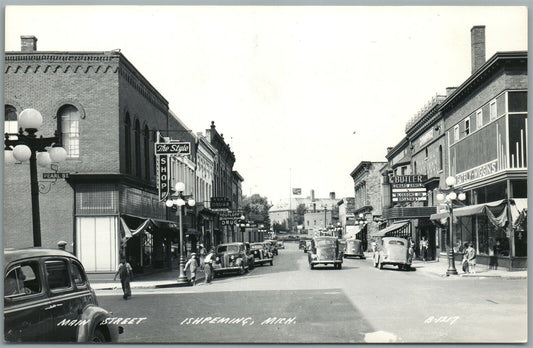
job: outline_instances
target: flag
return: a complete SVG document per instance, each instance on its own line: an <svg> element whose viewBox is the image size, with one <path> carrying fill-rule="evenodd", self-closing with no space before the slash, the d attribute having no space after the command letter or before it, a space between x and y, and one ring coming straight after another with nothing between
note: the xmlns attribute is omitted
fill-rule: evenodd
<svg viewBox="0 0 533 348"><path fill-rule="evenodd" d="M300 189L302 188L293 188L292 191L293 194L296 195L301 195L302 190Z"/></svg>

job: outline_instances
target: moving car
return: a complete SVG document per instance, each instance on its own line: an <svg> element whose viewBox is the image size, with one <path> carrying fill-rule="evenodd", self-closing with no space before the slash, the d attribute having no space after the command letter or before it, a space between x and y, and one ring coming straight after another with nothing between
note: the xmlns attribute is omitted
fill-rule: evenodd
<svg viewBox="0 0 533 348"><path fill-rule="evenodd" d="M345 258L352 257L358 257L362 259L366 259L366 258L364 254L362 245L362 241L354 238L348 238L350 239L346 239L346 246L345 250L344 255Z"/></svg>
<svg viewBox="0 0 533 348"><path fill-rule="evenodd" d="M273 240L266 240L263 242L268 243L270 249L269 249L273 254L274 255L278 255L277 241Z"/></svg>
<svg viewBox="0 0 533 348"><path fill-rule="evenodd" d="M249 270L248 257L246 253L246 248L245 244L241 242L236 243L227 243L218 245L215 250L215 259L213 263L213 267L214 277L215 275L227 272L237 272L242 275Z"/></svg>
<svg viewBox="0 0 533 348"><path fill-rule="evenodd" d="M376 244L376 250L374 251L373 258L374 266L382 269L384 265L396 265L401 270L410 270L411 264L411 260L409 256L409 243L407 239L398 237L381 237L381 243Z"/></svg>
<svg viewBox="0 0 533 348"><path fill-rule="evenodd" d="M280 241L282 240L278 241L277 242L277 248L280 249L285 249L284 242L285 241Z"/></svg>
<svg viewBox="0 0 533 348"><path fill-rule="evenodd" d="M119 334L123 332L123 328L109 323L107 319L112 318L111 313L98 306L98 302L94 291L91 287L84 269L80 261L73 255L65 251L53 249L29 248L27 249L4 249L4 339L9 342L25 341L30 342L117 342Z"/></svg>
<svg viewBox="0 0 533 348"><path fill-rule="evenodd" d="M254 258L254 263L264 265L262 264L269 263L272 267L273 263L273 257L272 253L268 250L268 247L264 244L266 243L253 243L252 242L251 247L252 254Z"/></svg>
<svg viewBox="0 0 533 348"><path fill-rule="evenodd" d="M311 240L311 238L305 237L300 237L299 244L299 249L303 249L305 253L306 252L308 252L305 249L306 245L306 242Z"/></svg>
<svg viewBox="0 0 533 348"><path fill-rule="evenodd" d="M311 242L311 248L308 254L308 260L311 270L317 265L322 264L326 266L332 264L335 269L341 269L343 261L343 252L338 239L336 237L326 236L319 237L315 237Z"/></svg>

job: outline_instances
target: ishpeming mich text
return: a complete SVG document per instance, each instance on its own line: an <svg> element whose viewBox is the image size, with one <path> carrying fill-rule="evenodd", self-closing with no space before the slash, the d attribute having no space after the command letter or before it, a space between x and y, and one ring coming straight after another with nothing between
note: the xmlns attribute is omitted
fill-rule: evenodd
<svg viewBox="0 0 533 348"><path fill-rule="evenodd" d="M186 318L182 321L181 321L180 325L198 325L215 324L238 325L246 326L255 325L255 321L253 318L249 317L232 318L228 317L193 317L191 318ZM260 325L287 325L296 323L296 317L289 318L285 317L270 317L260 322Z"/></svg>

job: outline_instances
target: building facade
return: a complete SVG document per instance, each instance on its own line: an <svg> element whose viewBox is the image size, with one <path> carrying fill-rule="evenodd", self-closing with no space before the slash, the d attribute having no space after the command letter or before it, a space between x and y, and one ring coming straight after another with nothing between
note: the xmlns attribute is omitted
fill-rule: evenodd
<svg viewBox="0 0 533 348"><path fill-rule="evenodd" d="M211 209L210 202L213 192L214 169L217 153L216 149L212 146L207 138L201 132L196 135L196 176L197 218L197 224L200 230L200 240L204 245L208 249L214 245L214 232L213 228L216 215Z"/></svg>

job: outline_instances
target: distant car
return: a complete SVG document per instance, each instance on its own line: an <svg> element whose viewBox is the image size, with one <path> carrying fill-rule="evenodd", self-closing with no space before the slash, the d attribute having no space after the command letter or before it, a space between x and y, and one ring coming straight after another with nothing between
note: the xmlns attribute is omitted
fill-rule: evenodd
<svg viewBox="0 0 533 348"><path fill-rule="evenodd" d="M306 253L310 251L312 247L312 240L306 240L305 242L304 249L304 253Z"/></svg>
<svg viewBox="0 0 533 348"><path fill-rule="evenodd" d="M248 257L246 253L246 248L245 244L241 242L235 243L219 244L215 250L215 259L212 265L215 276L222 273L229 272L238 272L239 274L243 274L249 270Z"/></svg>
<svg viewBox="0 0 533 348"><path fill-rule="evenodd" d="M311 242L311 248L308 254L308 260L311 270L317 265L324 265L326 266L330 264L334 266L335 269L341 269L343 261L343 251L338 239L336 237L326 236L319 237L315 237Z"/></svg>
<svg viewBox="0 0 533 348"><path fill-rule="evenodd" d="M345 258L352 257L358 257L362 259L366 259L365 255L364 254L362 245L362 241L354 238L350 238L345 240L346 244L346 247L344 252L344 256Z"/></svg>
<svg viewBox="0 0 533 348"><path fill-rule="evenodd" d="M70 253L55 249L30 248L26 249L4 249L4 337L7 342L15 342L23 341L32 342L117 342L119 334L123 332L123 328L111 323L107 323L106 319L111 318L111 313L98 306L98 302L94 291L91 287L84 269L80 261Z"/></svg>
<svg viewBox="0 0 533 348"><path fill-rule="evenodd" d="M273 263L273 257L272 253L268 250L268 246L265 245L265 243L252 243L251 246L251 251L254 258L254 263L264 265L262 264L269 263L272 267Z"/></svg>
<svg viewBox="0 0 533 348"><path fill-rule="evenodd" d="M277 241L273 240L265 240L264 242L269 244L270 251L275 255L278 255Z"/></svg>
<svg viewBox="0 0 533 348"><path fill-rule="evenodd" d="M285 241L277 241L277 248L280 249L285 249L284 242Z"/></svg>
<svg viewBox="0 0 533 348"><path fill-rule="evenodd" d="M411 266L411 259L409 255L409 242L406 238L392 237L381 237L381 243L376 245L376 250L374 251L373 258L374 266L382 269L384 265L396 265L401 270L410 270Z"/></svg>

